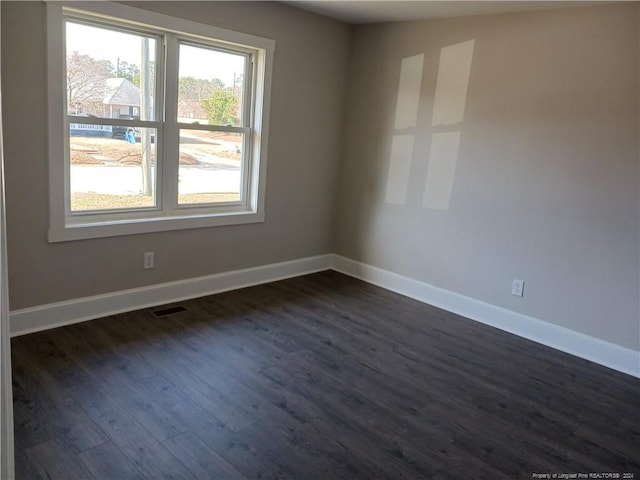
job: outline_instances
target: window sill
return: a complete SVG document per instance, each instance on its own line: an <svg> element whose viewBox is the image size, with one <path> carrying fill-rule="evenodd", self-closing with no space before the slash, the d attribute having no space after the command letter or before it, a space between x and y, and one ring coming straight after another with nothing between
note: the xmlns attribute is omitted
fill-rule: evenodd
<svg viewBox="0 0 640 480"><path fill-rule="evenodd" d="M121 236L177 230L213 227L258 223L264 222L264 212L249 211L240 213L236 212L226 214L181 216L131 219L112 221L92 222L68 224L58 227L51 226L48 233L48 241L51 243L107 237Z"/></svg>

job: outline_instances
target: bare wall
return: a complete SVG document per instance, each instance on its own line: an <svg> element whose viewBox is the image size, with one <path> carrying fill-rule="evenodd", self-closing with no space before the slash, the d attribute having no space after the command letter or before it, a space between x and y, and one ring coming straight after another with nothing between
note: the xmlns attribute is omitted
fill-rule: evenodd
<svg viewBox="0 0 640 480"><path fill-rule="evenodd" d="M45 4L40 2L2 2L2 56L3 114L5 129L5 154L10 295L11 310L59 301L321 254L330 253L335 176L340 154L340 134L350 40L350 27L339 22L271 2L127 2L135 6L276 40L273 80L265 223L259 224L201 229L51 244L47 243L48 215L48 189L46 135ZM156 251L156 270L142 270L142 254L146 251Z"/></svg>
<svg viewBox="0 0 640 480"><path fill-rule="evenodd" d="M639 195L639 72L638 3L629 3L559 10L355 27L354 33L346 133L335 224L335 253L639 351L640 200ZM524 298L511 296L512 279L525 280Z"/></svg>

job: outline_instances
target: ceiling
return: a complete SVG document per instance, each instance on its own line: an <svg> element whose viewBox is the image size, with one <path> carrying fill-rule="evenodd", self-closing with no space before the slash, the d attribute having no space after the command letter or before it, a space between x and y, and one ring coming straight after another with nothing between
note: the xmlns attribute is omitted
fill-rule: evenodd
<svg viewBox="0 0 640 480"><path fill-rule="evenodd" d="M383 0L361 0L357 1L339 0L289 0L284 2L295 7L337 19L349 23L358 24L429 19L450 17L525 11L576 6L593 5L607 1L511 1L507 0L491 1L460 1L456 0L442 1L423 0L405 1Z"/></svg>

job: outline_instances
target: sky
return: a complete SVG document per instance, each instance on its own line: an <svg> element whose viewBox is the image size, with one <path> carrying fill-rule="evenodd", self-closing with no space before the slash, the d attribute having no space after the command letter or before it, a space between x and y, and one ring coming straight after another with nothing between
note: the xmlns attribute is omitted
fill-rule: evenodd
<svg viewBox="0 0 640 480"><path fill-rule="evenodd" d="M115 68L118 61L132 63L140 66L140 54L141 36L69 22L67 22L67 54L76 51L80 54L86 54L96 59L111 61ZM226 86L232 86L234 75L239 76L243 71L244 65L244 57L225 53L209 49L193 47L189 45L182 45L180 49L180 76L191 76L196 78L209 79L218 78L224 82ZM155 57L155 42L151 41L150 46L150 57Z"/></svg>

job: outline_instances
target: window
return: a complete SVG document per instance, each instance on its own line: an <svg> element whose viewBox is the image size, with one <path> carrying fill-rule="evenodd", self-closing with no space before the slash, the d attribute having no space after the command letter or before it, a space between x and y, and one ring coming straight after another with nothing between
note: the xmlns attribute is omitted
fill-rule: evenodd
<svg viewBox="0 0 640 480"><path fill-rule="evenodd" d="M50 156L50 242L263 221L270 78L274 41L106 2L82 5L82 10L56 3L48 3L49 142Z"/></svg>

